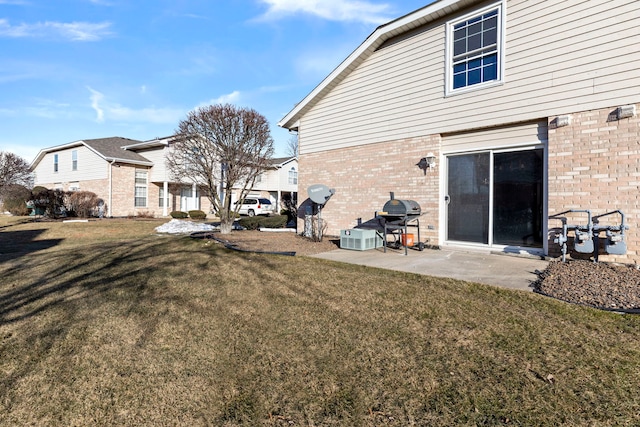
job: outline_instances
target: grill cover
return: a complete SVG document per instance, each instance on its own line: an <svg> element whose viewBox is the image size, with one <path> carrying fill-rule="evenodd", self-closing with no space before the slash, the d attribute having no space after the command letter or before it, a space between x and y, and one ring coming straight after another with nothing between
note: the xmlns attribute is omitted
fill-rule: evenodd
<svg viewBox="0 0 640 427"><path fill-rule="evenodd" d="M391 216L419 216L421 213L421 208L419 204L415 201L411 200L391 199L384 204L383 211L379 213L382 215Z"/></svg>

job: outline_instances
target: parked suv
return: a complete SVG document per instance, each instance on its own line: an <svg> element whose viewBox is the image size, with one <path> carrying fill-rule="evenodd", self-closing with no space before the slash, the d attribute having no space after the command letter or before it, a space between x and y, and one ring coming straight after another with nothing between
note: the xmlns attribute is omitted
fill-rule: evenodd
<svg viewBox="0 0 640 427"><path fill-rule="evenodd" d="M239 209L239 214L243 215L247 215L251 217L258 215L272 215L274 212L274 206L269 199L264 198L252 197L246 197L242 202Z"/></svg>

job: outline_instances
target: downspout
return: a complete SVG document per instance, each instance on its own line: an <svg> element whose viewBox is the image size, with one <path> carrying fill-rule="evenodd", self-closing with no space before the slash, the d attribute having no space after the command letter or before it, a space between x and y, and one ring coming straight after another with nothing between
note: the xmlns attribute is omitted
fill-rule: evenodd
<svg viewBox="0 0 640 427"><path fill-rule="evenodd" d="M109 171L109 180L108 201L108 215L109 217L113 217L112 212L112 172L113 166L116 160L114 158L110 164Z"/></svg>

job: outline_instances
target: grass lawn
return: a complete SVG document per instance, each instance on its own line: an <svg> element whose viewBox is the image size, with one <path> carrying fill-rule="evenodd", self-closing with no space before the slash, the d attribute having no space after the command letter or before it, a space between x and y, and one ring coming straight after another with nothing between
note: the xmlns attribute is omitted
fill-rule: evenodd
<svg viewBox="0 0 640 427"><path fill-rule="evenodd" d="M0 217L0 425L102 425L323 426L580 425L597 426L640 425L640 317L609 313L563 303L534 294L457 281L330 262L313 258L254 254L230 251L214 243L182 237L154 235L158 221L107 220L84 223L32 222Z"/></svg>

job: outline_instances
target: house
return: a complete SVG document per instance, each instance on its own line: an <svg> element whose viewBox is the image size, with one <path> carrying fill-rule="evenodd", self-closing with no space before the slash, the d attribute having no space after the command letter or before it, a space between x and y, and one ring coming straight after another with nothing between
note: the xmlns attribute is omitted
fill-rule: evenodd
<svg viewBox="0 0 640 427"><path fill-rule="evenodd" d="M296 156L292 157L273 158L270 163L269 168L258 176L250 194L269 198L272 202L276 204L276 211L278 212L285 207L285 201L290 201L297 206L298 176L298 161ZM236 191L232 200L237 200L238 192Z"/></svg>
<svg viewBox="0 0 640 427"><path fill-rule="evenodd" d="M141 141L118 137L82 140L41 150L32 163L31 167L35 176L35 185L67 191L83 190L93 192L105 202L107 211L105 215L114 217L148 215L159 217L168 216L170 212L176 210L187 211L196 209L211 213L211 205L203 188L195 182L174 182L165 163L166 156L171 147L172 137L157 138L149 141ZM280 179L280 169L286 165L297 168L297 162L274 159L273 167L263 173L265 183L255 191L264 191L271 195L277 203L282 195L297 193L297 187Z"/></svg>
<svg viewBox="0 0 640 427"><path fill-rule="evenodd" d="M604 260L628 262L640 259L640 119L636 108L640 100L640 2L625 0L593 0L585 2L506 0L494 1L440 0L377 28L362 44L279 122L279 126L298 132L301 189L320 182L336 191L321 213L329 236L375 218L393 192L397 199L415 200L421 207L420 232L430 245L558 256L559 246L553 242L563 223L553 215L565 216L569 224L588 224L586 212L561 213L568 210L588 210L595 216L621 210L630 229L625 234L627 253L600 257ZM618 213L600 218L600 224L622 225Z"/></svg>

